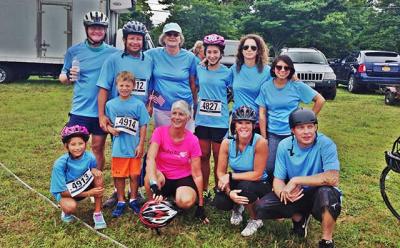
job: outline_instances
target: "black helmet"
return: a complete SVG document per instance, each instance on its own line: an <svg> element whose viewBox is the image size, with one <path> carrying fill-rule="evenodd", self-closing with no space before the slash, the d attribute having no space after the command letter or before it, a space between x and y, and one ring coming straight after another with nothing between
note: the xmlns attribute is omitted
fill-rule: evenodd
<svg viewBox="0 0 400 248"><path fill-rule="evenodd" d="M318 121L316 116L314 112L308 109L298 108L291 113L289 117L289 125L291 129L295 127L296 125L305 124L309 123L318 124Z"/></svg>
<svg viewBox="0 0 400 248"><path fill-rule="evenodd" d="M233 112L232 117L232 122L234 122L243 120L250 121L254 123L256 122L257 118L255 111L250 107L246 106L241 106Z"/></svg>
<svg viewBox="0 0 400 248"><path fill-rule="evenodd" d="M147 29L145 25L143 23L136 21L129 21L124 25L122 29L123 33L123 38L125 38L129 35L127 34L138 34L143 36L147 33Z"/></svg>
<svg viewBox="0 0 400 248"><path fill-rule="evenodd" d="M109 21L108 17L103 13L99 11L92 11L85 14L83 21L84 26L86 27L94 25L105 26L103 27L108 27Z"/></svg>

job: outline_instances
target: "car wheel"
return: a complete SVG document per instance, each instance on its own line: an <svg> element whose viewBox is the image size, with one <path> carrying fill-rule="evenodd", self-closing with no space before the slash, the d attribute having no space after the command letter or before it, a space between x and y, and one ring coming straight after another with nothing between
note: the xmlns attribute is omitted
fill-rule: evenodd
<svg viewBox="0 0 400 248"><path fill-rule="evenodd" d="M14 77L13 72L9 66L5 65L0 65L0 83L7 83L13 81Z"/></svg>
<svg viewBox="0 0 400 248"><path fill-rule="evenodd" d="M330 88L322 93L323 97L327 100L334 100L336 96L337 89L335 85L334 87Z"/></svg>
<svg viewBox="0 0 400 248"><path fill-rule="evenodd" d="M351 75L348 81L348 91L352 93L357 93L358 91L359 93L360 87L356 82L354 75Z"/></svg>
<svg viewBox="0 0 400 248"><path fill-rule="evenodd" d="M394 105L396 101L395 97L395 93L392 92L388 90L388 91L385 92L385 104L388 105Z"/></svg>

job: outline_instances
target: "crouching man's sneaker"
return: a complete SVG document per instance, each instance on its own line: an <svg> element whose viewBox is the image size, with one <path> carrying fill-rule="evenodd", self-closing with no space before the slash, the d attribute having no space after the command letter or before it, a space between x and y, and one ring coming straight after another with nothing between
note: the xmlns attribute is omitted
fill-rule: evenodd
<svg viewBox="0 0 400 248"><path fill-rule="evenodd" d="M242 214L244 210L244 206L243 205L239 205L235 204L233 208L231 217L230 221L232 225L239 225L242 221L243 219Z"/></svg>
<svg viewBox="0 0 400 248"><path fill-rule="evenodd" d="M250 219L246 227L241 233L241 235L245 237L253 235L258 229L259 228L263 226L263 223L261 219L253 220L255 219Z"/></svg>
<svg viewBox="0 0 400 248"><path fill-rule="evenodd" d="M319 241L319 248L332 248L336 247L334 245L334 241L332 240L327 240L323 239Z"/></svg>
<svg viewBox="0 0 400 248"><path fill-rule="evenodd" d="M106 228L107 226L103 216L101 212L97 213L94 213L93 215L94 225L95 223L94 228L95 229L97 230Z"/></svg>
<svg viewBox="0 0 400 248"><path fill-rule="evenodd" d="M307 236L307 231L309 222L311 218L311 217L310 213L309 215L303 216L301 220L302 221L296 222L293 221L293 226L292 233L299 237L304 238L308 237Z"/></svg>

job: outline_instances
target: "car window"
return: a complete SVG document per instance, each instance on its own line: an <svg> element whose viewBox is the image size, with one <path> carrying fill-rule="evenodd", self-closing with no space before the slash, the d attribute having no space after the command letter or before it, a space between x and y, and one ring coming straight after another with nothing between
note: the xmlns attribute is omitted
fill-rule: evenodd
<svg viewBox="0 0 400 248"><path fill-rule="evenodd" d="M226 41L224 52L224 56L236 56L237 51L239 43L239 41Z"/></svg>
<svg viewBox="0 0 400 248"><path fill-rule="evenodd" d="M389 62L400 62L400 58L399 54L392 52L394 53L388 52L366 52L365 55L365 62L376 62L380 63Z"/></svg>
<svg viewBox="0 0 400 248"><path fill-rule="evenodd" d="M326 59L321 53L313 52L286 52L288 53L283 53L289 56L292 59L293 63L302 63L321 64L327 64L327 60Z"/></svg>
<svg viewBox="0 0 400 248"><path fill-rule="evenodd" d="M351 55L346 58L346 63L352 63L356 62L356 58L353 56Z"/></svg>

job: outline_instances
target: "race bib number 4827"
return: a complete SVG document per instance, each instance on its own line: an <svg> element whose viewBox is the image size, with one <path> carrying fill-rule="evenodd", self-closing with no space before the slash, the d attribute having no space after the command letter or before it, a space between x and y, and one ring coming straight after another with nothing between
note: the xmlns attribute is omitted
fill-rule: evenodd
<svg viewBox="0 0 400 248"><path fill-rule="evenodd" d="M214 100L202 99L200 100L199 109L199 113L200 115L217 116L221 116L222 104L222 102L218 100Z"/></svg>

